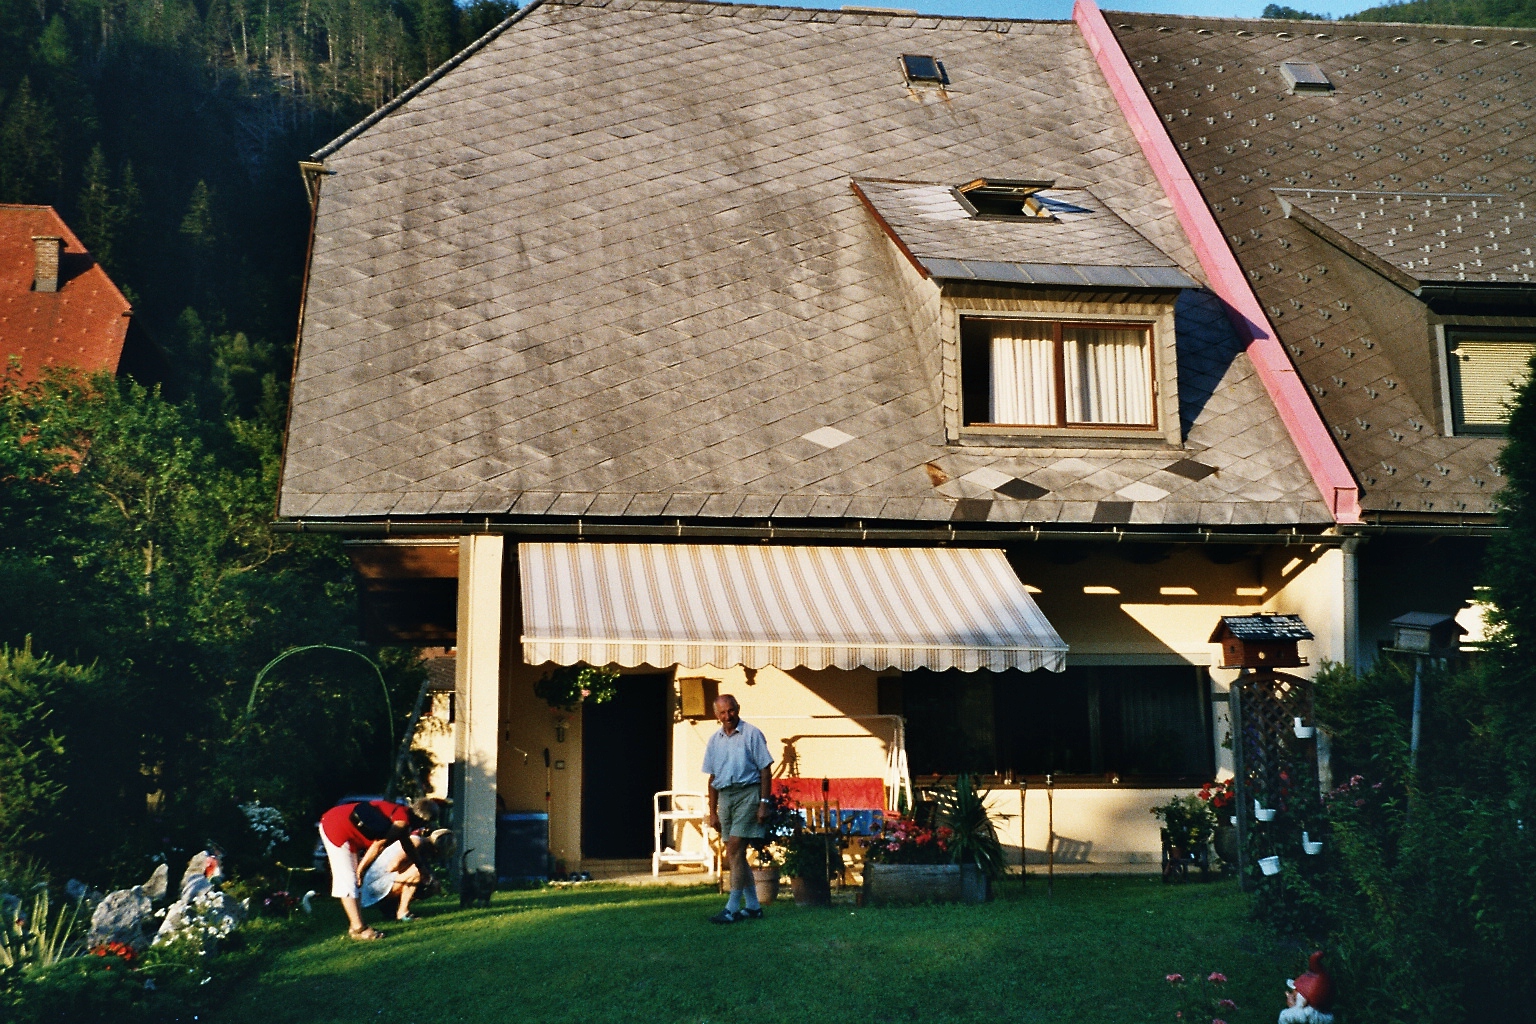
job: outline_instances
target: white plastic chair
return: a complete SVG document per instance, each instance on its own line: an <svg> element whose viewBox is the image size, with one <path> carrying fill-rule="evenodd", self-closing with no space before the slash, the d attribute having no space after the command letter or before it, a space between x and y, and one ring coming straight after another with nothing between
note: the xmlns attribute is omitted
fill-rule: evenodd
<svg viewBox="0 0 1536 1024"><path fill-rule="evenodd" d="M689 864L703 866L711 879L719 873L719 853L711 848L707 835L708 799L703 793L668 790L655 793L653 797L653 848L652 869L653 877L658 877L662 863L677 865ZM678 822L677 848L667 849L663 847L668 822ZM688 836L697 836L697 846L686 841ZM662 809L665 801L668 809Z"/></svg>

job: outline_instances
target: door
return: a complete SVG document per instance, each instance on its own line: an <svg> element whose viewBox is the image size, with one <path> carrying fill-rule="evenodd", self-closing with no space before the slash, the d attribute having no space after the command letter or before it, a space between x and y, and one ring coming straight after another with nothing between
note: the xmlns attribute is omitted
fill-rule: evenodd
<svg viewBox="0 0 1536 1024"><path fill-rule="evenodd" d="M653 794L668 787L667 750L671 719L668 703L671 688L669 675L627 675L618 680L616 697L604 703L586 705L582 711L582 856L597 859L649 859L653 850Z"/></svg>

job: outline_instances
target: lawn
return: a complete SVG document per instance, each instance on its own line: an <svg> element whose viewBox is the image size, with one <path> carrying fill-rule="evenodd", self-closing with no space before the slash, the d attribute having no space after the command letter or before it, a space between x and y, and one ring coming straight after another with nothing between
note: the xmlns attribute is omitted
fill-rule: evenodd
<svg viewBox="0 0 1536 1024"><path fill-rule="evenodd" d="M797 1024L916 1021L1105 1024L1173 1021L1173 1004L1165 974L1223 971L1240 1010L1226 1018L1232 1024L1270 1022L1283 1007L1282 986L1302 958L1247 920L1247 901L1231 883L1171 886L1146 878L1060 878L1050 899L1042 880L1032 878L1027 893L1012 879L999 899L985 906L933 906L893 909L795 907L786 900L769 906L766 919L723 927L706 923L723 898L703 888L629 888L597 884L539 891L497 892L490 909L461 910L446 898L422 904L422 920L392 926L386 939L368 944L347 940L335 901L323 901L324 915L274 952L212 1018L219 1024L567 1022L793 1022Z"/></svg>

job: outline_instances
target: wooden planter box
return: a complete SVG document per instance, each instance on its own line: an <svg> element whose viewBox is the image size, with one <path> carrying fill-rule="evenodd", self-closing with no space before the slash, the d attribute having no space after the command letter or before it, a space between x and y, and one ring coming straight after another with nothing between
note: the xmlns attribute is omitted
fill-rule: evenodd
<svg viewBox="0 0 1536 1024"><path fill-rule="evenodd" d="M864 867L864 896L866 905L874 906L923 903L959 902L984 903L990 896L989 880L975 865L915 865L868 863Z"/></svg>

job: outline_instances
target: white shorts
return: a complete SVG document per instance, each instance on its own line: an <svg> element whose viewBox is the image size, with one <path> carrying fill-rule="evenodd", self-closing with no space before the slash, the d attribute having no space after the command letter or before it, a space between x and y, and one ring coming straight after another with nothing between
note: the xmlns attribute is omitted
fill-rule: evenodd
<svg viewBox="0 0 1536 1024"><path fill-rule="evenodd" d="M337 846L332 843L321 827L320 836L329 862L332 879L331 896L338 898L357 898L356 872L358 863L357 853L349 845Z"/></svg>
<svg viewBox="0 0 1536 1024"><path fill-rule="evenodd" d="M401 874L401 869L407 860L405 851L401 844L397 842L389 845L369 867L365 873L361 893L361 905L365 907L372 906L390 895Z"/></svg>

